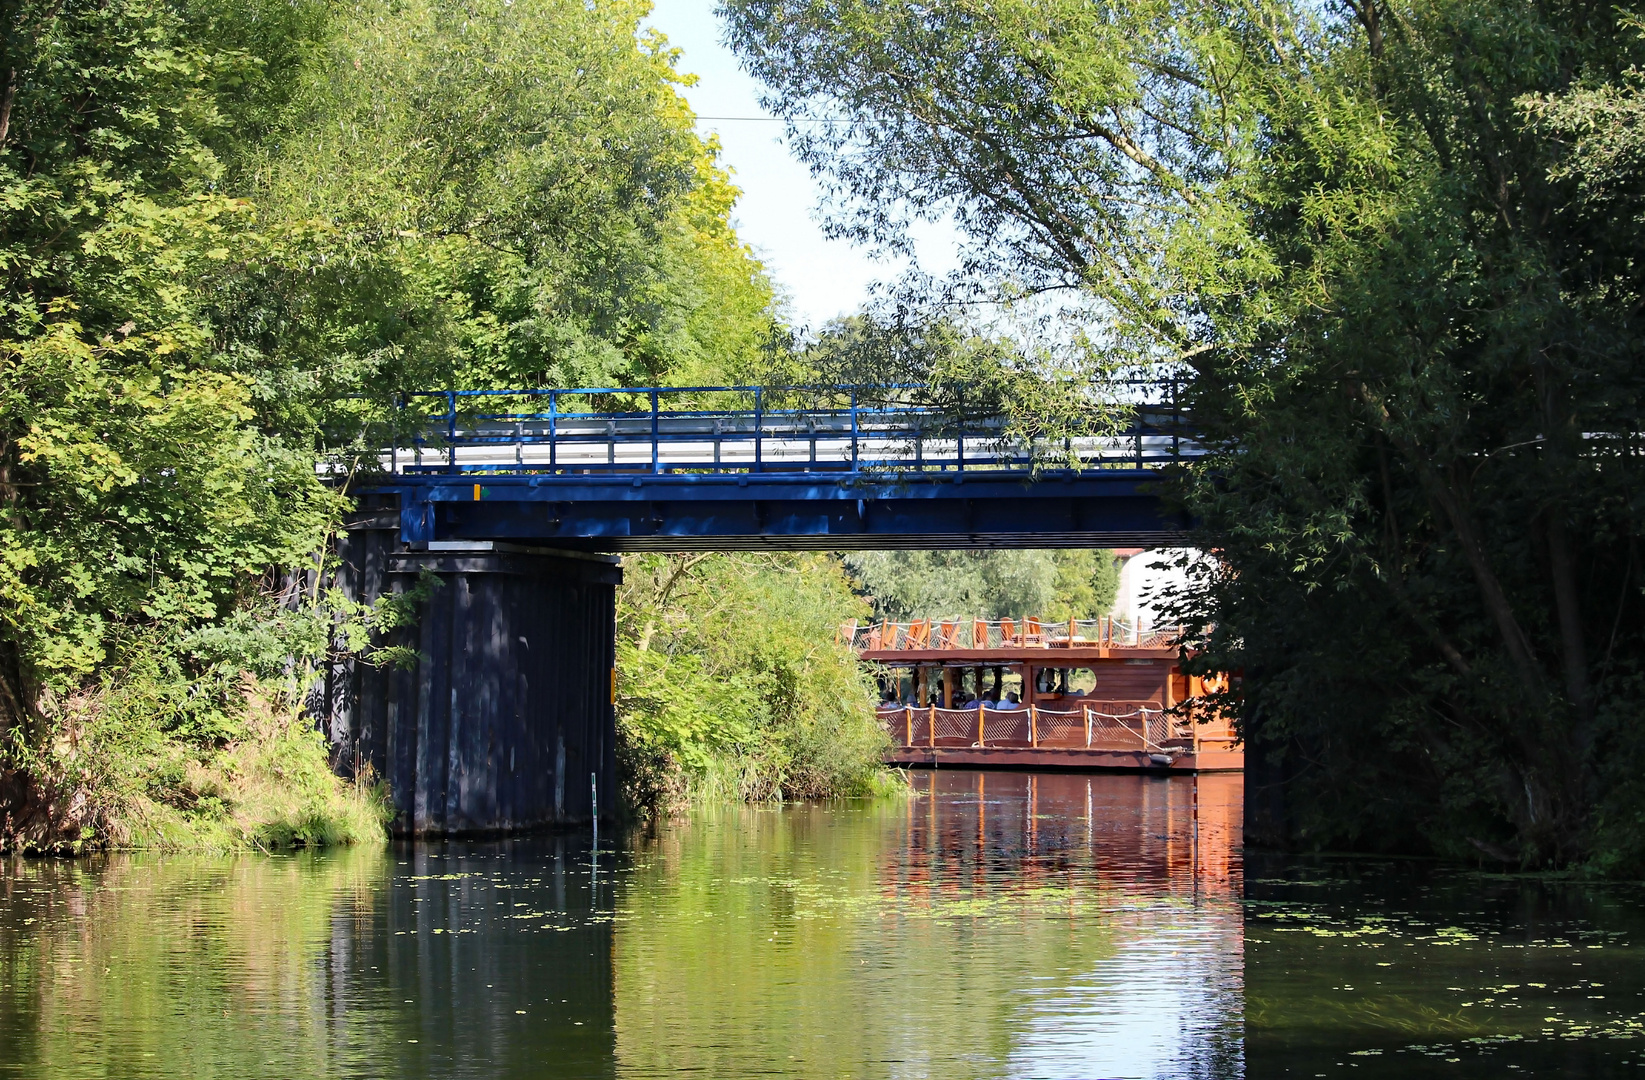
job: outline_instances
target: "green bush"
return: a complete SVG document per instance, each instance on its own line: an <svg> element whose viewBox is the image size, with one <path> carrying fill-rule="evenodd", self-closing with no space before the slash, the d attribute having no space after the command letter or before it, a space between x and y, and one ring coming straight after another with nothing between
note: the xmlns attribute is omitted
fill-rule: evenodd
<svg viewBox="0 0 1645 1080"><path fill-rule="evenodd" d="M888 786L879 758L887 740L874 719L872 685L849 646L835 639L841 623L868 614L840 563L829 555L718 555L630 556L619 602L619 747L630 803L642 811L694 799L812 798L873 793Z"/></svg>

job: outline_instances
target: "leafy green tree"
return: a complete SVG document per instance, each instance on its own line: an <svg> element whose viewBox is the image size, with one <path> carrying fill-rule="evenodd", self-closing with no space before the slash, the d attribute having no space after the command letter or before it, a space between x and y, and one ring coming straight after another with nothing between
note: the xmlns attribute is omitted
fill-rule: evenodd
<svg viewBox="0 0 1645 1080"><path fill-rule="evenodd" d="M717 160L718 146L695 136L673 50L659 36L635 37L643 6L631 2L589 5L564 0L491 0L477 5L421 0L410 4L361 4L339 17L274 133L242 158L236 173L270 221L301 234L304 243L241 282L229 311L237 325L290 327L280 344L321 385L343 382L378 392L463 388L634 386L682 378L720 378L746 368L762 353L773 326L771 284L728 223L738 192Z"/></svg>
<svg viewBox="0 0 1645 1080"><path fill-rule="evenodd" d="M872 686L848 643L836 640L839 625L867 614L838 561L824 555L696 554L628 557L618 607L618 750L632 805L643 813L688 798L810 798L869 793L883 781L879 758L885 738L872 711Z"/></svg>
<svg viewBox="0 0 1645 1080"><path fill-rule="evenodd" d="M765 353L773 322L770 283L728 223L737 192L711 144L696 138L672 52L660 37L635 38L642 5L529 1L336 6L302 0L119 0L91 7L20 0L0 7L0 594L0 802L8 811L0 846L116 835L119 814L215 806L238 739L310 756L303 769L270 766L325 789L322 745L254 720L259 699L292 717L315 661L375 619L321 588L323 550L346 502L316 465L371 469L379 433L360 424L397 392L444 387L645 383L669 374L734 372Z"/></svg>
<svg viewBox="0 0 1645 1080"><path fill-rule="evenodd" d="M1636 11L1498 2L1347 0L1342 4L1001 2L991 5L727 0L734 41L785 115L836 122L801 126L798 145L836 184L845 232L895 241L911 218L948 211L975 239L960 284L993 284L997 295L1059 290L1093 330L1068 350L1091 369L1179 370L1212 454L1177 487L1221 562L1202 570L1185 612L1206 627L1200 663L1245 670L1238 708L1251 755L1252 833L1285 843L1419 848L1533 864L1596 858L1610 866L1641 865L1642 797L1636 715L1643 683L1631 658L1645 634L1637 562L1639 348L1634 111L1642 44Z"/></svg>
<svg viewBox="0 0 1645 1080"><path fill-rule="evenodd" d="M132 2L71 13L56 5L23 5L7 35L16 82L0 143L0 187L7 193L0 225L0 366L0 496L7 510L0 522L0 730L26 729L44 688L61 694L119 656L123 643L141 631L179 631L230 612L267 567L299 563L318 547L337 501L315 476L312 453L256 426L250 381L222 360L201 293L188 286L258 246L244 206L211 190L222 170L208 143L229 124L210 89L255 58L185 39L183 20L167 5Z"/></svg>
<svg viewBox="0 0 1645 1080"><path fill-rule="evenodd" d="M125 0L91 8L25 3L7 6L0 113L0 593L0 798L8 811L0 846L69 844L164 824L114 818L179 797L197 805L205 773L188 780L189 748L216 748L245 734L246 679L268 678L277 698L282 677L324 651L324 621L282 608L271 585L283 568L310 566L340 508L339 496L320 481L310 439L259 423L256 386L268 376L235 358L212 318L212 286L272 244L245 203L221 192L225 167L218 153L256 123L235 95L265 72L265 59L209 32L212 23L174 5ZM241 778L267 779L262 749L283 757L289 796L308 803L294 832L341 837L377 828L373 809L340 807L317 736L275 724L231 766ZM300 9L280 5L266 13L289 30ZM256 835L260 823L223 832ZM313 824L336 812L338 825Z"/></svg>
<svg viewBox="0 0 1645 1080"><path fill-rule="evenodd" d="M1107 551L1074 549L1049 551L897 551L850 553L843 558L874 605L876 617L903 620L918 618L984 618L1038 616L1054 621L1095 618L1109 613L1117 593L1119 573L1112 555Z"/></svg>

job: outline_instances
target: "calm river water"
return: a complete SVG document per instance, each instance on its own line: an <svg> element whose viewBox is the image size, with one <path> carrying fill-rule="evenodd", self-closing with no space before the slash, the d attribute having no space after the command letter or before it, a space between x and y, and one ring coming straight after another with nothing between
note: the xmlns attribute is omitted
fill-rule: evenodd
<svg viewBox="0 0 1645 1080"><path fill-rule="evenodd" d="M118 857L0 863L0 1077L791 1077L795 1078L1645 1076L1645 891L1500 878L1431 865L1339 860L1241 862L1238 775L1177 778L949 772L915 774L915 799L725 810L627 836L592 860L585 836L271 857Z"/></svg>

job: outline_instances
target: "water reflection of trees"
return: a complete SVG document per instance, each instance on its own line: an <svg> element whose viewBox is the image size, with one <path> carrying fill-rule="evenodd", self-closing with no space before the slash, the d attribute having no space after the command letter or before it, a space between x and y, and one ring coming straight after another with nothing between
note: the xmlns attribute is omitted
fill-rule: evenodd
<svg viewBox="0 0 1645 1080"><path fill-rule="evenodd" d="M355 1071L377 1048L374 1041L356 1040L350 1026L330 1023L326 981L331 962L323 946L339 917L358 923L384 870L381 852L351 852L336 858L101 856L86 860L13 863L0 878L5 903L0 909L0 1029L8 1034L5 1064L30 1075L250 1075L281 1071L293 1077ZM347 935L352 944L369 948L375 929L367 919ZM315 1010L323 1022L308 1022Z"/></svg>
<svg viewBox="0 0 1645 1080"><path fill-rule="evenodd" d="M550 838L512 844L448 845L391 852L368 850L269 858L116 856L81 862L14 863L0 878L0 1032L0 1066L27 1075L65 1077L105 1075L351 1077L538 1076L550 1061L556 1077L605 1077L613 1074L609 916L598 915L590 894L587 851Z"/></svg>
<svg viewBox="0 0 1645 1080"><path fill-rule="evenodd" d="M1193 841L1192 789L1177 779L937 772L916 776L921 797L858 811L822 806L770 811L732 809L663 832L642 847L615 944L617 1044L623 1075L654 1076L673 1068L717 1075L871 1076L1141 1075L1226 1076L1241 1072L1238 777L1213 778L1201 787L1200 840Z"/></svg>
<svg viewBox="0 0 1645 1080"><path fill-rule="evenodd" d="M1238 1075L1241 1004L1237 778L1201 778L1196 843L1192 791L1184 779L945 773L919 775L917 797L874 802L726 808L662 826L607 862L596 887L586 850L568 837L266 858L124 856L10 865L0 879L0 1067L26 1075L657 1077L693 1070L709 1076L925 1076Z"/></svg>

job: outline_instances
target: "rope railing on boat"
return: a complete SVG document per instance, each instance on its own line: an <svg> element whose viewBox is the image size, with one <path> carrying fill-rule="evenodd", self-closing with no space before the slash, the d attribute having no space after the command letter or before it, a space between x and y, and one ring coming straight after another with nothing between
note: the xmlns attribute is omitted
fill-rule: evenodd
<svg viewBox="0 0 1645 1080"><path fill-rule="evenodd" d="M1035 748L1132 750L1147 753L1164 753L1164 743L1178 736L1173 729L1173 719L1164 708L1139 703L1127 711L1115 707L1134 703L1103 702L1103 709L1090 702L1075 710L1055 710L1032 706L1004 709L980 707L949 709L936 706L897 705L876 710L891 739L908 748L965 745L976 748Z"/></svg>
<svg viewBox="0 0 1645 1080"><path fill-rule="evenodd" d="M1028 647L1063 648L1083 646L1133 648L1172 648L1184 637L1182 626L1150 627L1111 617L1048 622L1032 615L1021 619L930 619L902 622L887 620L861 625L854 621L841 625L837 638L858 651L904 651Z"/></svg>

